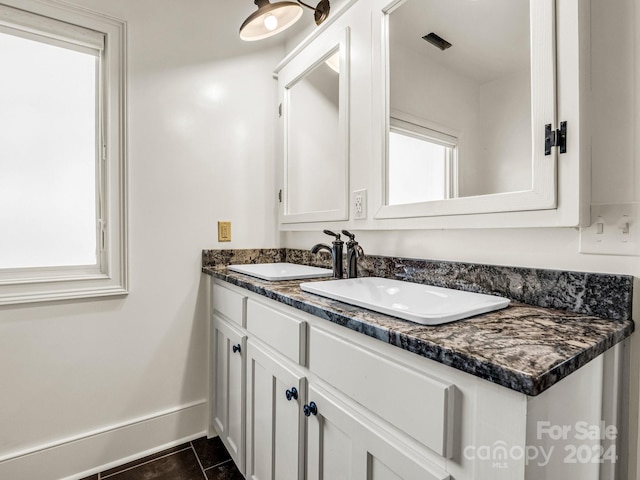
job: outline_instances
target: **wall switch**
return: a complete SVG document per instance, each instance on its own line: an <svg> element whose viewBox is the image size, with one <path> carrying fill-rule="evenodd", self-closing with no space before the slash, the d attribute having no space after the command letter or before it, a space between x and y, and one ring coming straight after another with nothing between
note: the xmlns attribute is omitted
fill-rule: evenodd
<svg viewBox="0 0 640 480"><path fill-rule="evenodd" d="M367 192L366 188L361 190L357 190L353 192L353 219L367 219Z"/></svg>
<svg viewBox="0 0 640 480"><path fill-rule="evenodd" d="M640 220L637 215L640 211L640 203L627 203L625 204L603 204L591 206L591 226L580 228L580 253L591 254L609 255L640 256Z"/></svg>
<svg viewBox="0 0 640 480"><path fill-rule="evenodd" d="M231 242L231 221L218 221L218 242Z"/></svg>

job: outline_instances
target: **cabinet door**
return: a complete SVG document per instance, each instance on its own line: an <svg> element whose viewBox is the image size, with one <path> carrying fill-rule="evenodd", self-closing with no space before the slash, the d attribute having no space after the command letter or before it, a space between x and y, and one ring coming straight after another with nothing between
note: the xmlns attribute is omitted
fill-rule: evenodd
<svg viewBox="0 0 640 480"><path fill-rule="evenodd" d="M282 131L282 197L280 219L283 224L310 222L348 220L349 160L349 86L350 30L346 25L341 28L337 26L325 31L292 57L290 61L277 70L280 100L282 107L281 123ZM327 141L318 142L310 132L322 132ZM335 61L339 66L330 66L330 61Z"/></svg>
<svg viewBox="0 0 640 480"><path fill-rule="evenodd" d="M240 471L244 473L245 417L245 361L246 335L216 315L214 315L212 334L212 342L214 363L212 418L212 423Z"/></svg>
<svg viewBox="0 0 640 480"><path fill-rule="evenodd" d="M250 339L247 343L247 459L246 478L254 480L303 480L304 442L304 425L301 405L305 402L306 381L293 365L283 359L279 359L269 350L260 346Z"/></svg>
<svg viewBox="0 0 640 480"><path fill-rule="evenodd" d="M445 472L421 459L407 447L399 446L398 440L351 410L335 398L316 385L310 383L308 399L314 413L309 416L307 426L307 480L447 480L451 477Z"/></svg>

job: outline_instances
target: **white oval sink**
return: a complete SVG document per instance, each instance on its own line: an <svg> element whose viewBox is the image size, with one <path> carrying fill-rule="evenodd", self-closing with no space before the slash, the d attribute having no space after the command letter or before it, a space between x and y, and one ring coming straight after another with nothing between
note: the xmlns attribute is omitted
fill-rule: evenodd
<svg viewBox="0 0 640 480"><path fill-rule="evenodd" d="M303 291L319 295L343 302L425 325L436 325L466 318L479 314L507 307L511 300L506 298L396 280L376 277L361 278L302 283L300 286Z"/></svg>
<svg viewBox="0 0 640 480"><path fill-rule="evenodd" d="M247 264L229 265L226 269L245 274L269 281L274 281L328 277L332 277L332 270L316 267L304 265L288 263L267 263L263 264Z"/></svg>

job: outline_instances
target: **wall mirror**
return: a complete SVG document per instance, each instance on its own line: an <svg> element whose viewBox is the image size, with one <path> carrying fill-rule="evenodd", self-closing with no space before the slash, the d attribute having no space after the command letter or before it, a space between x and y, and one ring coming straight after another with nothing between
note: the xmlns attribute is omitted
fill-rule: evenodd
<svg viewBox="0 0 640 480"><path fill-rule="evenodd" d="M384 112L379 209L375 218L394 218L547 209L556 207L556 147L550 155L545 155L545 123L555 125L555 55L554 0L494 0L490 2L471 0L397 0L391 3L385 2L378 14L381 25L381 66Z"/></svg>
<svg viewBox="0 0 640 480"><path fill-rule="evenodd" d="M343 32L340 38L318 45L301 53L279 72L279 82L282 88L284 144L284 178L282 223L290 223L341 220L346 219L348 214L348 95L348 32Z"/></svg>

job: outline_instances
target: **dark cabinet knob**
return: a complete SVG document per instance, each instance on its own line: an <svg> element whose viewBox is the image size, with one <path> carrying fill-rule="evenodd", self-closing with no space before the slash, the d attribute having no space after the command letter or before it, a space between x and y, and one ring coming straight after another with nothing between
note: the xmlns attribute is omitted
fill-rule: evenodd
<svg viewBox="0 0 640 480"><path fill-rule="evenodd" d="M241 345L239 344L235 345L233 345L232 350L233 348L233 353L236 353L241 352Z"/></svg>
<svg viewBox="0 0 640 480"><path fill-rule="evenodd" d="M311 402L307 405L303 405L303 411L305 416L308 417L311 415L317 415L318 411L317 406L315 402Z"/></svg>
<svg viewBox="0 0 640 480"><path fill-rule="evenodd" d="M296 388L294 387L293 386L290 390L286 390L285 394L288 401L290 401L293 399L297 400L298 398L298 392Z"/></svg>

